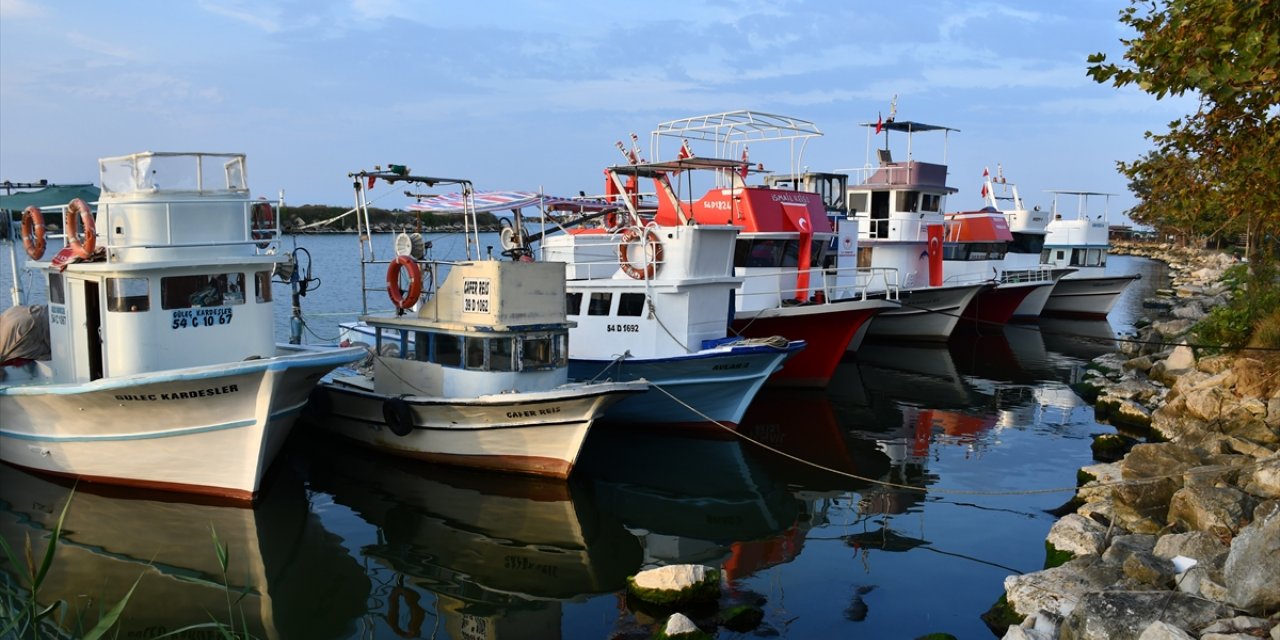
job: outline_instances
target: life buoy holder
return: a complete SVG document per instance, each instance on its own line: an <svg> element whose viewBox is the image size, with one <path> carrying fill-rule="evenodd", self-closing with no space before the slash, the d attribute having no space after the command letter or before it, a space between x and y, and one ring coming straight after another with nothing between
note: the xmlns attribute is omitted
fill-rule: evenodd
<svg viewBox="0 0 1280 640"><path fill-rule="evenodd" d="M664 256L664 249L660 239L653 229L642 230L635 227L629 227L622 231L618 249L619 267L631 278L641 280L654 278ZM629 255L629 246L642 240L642 255L645 259L643 266L639 267L632 262ZM651 253L643 250L648 246L652 247Z"/></svg>
<svg viewBox="0 0 1280 640"><path fill-rule="evenodd" d="M418 264L411 256L402 255L396 257L389 265L387 273L387 289L390 300L398 310L406 310L416 304L423 290L423 275L422 270ZM400 276L402 270L406 271L409 279L408 289L403 291L400 287Z"/></svg>
<svg viewBox="0 0 1280 640"><path fill-rule="evenodd" d="M393 397L384 402L382 408L384 421L394 434L401 437L409 435L414 430L414 423L412 411L407 402L402 397Z"/></svg>
<svg viewBox="0 0 1280 640"><path fill-rule="evenodd" d="M254 240L267 240L275 235L275 223L274 212L269 202L263 201L257 201L250 207L251 227L251 234ZM264 249L269 246L269 242L259 242L257 246Z"/></svg>
<svg viewBox="0 0 1280 640"><path fill-rule="evenodd" d="M21 224L21 236L24 248L28 256L33 260L39 260L43 257L46 247L46 229L43 214L39 208L33 205L26 208L23 212Z"/></svg>
<svg viewBox="0 0 1280 640"><path fill-rule="evenodd" d="M394 633L403 638L415 638L420 636L425 616L425 611L419 603L420 595L414 590L401 586L392 587L389 597L386 616L387 622ZM406 629L401 629L399 625L400 603L402 599L408 604L409 616Z"/></svg>
<svg viewBox="0 0 1280 640"><path fill-rule="evenodd" d="M64 214L64 226L67 245L78 258L87 259L92 256L96 248L96 231L94 218L87 204L81 198L75 198L66 206ZM83 224L84 239L80 239L80 228Z"/></svg>

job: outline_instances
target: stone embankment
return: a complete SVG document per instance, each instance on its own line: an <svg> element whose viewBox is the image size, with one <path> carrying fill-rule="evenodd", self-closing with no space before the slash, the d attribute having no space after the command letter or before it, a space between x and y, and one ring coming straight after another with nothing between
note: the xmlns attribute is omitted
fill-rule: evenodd
<svg viewBox="0 0 1280 640"><path fill-rule="evenodd" d="M1094 359L1081 392L1095 398L1099 416L1107 419L1121 432L1095 440L1095 458L1106 461L1081 469L1075 511L1056 522L1048 536L1046 570L1006 578L1003 611L1009 624L1004 639L1189 639L1212 640L1280 637L1280 355L1247 351L1215 356L1195 344L1190 329L1213 307L1225 303L1233 294L1221 276L1235 260L1223 254L1176 250L1168 245L1148 248L1146 255L1169 263L1174 287L1146 305L1161 310L1163 318L1144 327L1116 353Z"/></svg>

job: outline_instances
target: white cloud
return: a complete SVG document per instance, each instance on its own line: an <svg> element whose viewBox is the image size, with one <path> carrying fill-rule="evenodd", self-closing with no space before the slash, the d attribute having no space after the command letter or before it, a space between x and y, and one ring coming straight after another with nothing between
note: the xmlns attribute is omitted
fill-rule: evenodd
<svg viewBox="0 0 1280 640"><path fill-rule="evenodd" d="M35 3L25 0L0 0L0 14L4 19L27 18L34 18L46 15L45 8Z"/></svg>
<svg viewBox="0 0 1280 640"><path fill-rule="evenodd" d="M198 5L205 11L241 22L267 33L276 33L282 31L281 17L277 9L269 8L267 4L262 2L248 3L237 0L199 0Z"/></svg>

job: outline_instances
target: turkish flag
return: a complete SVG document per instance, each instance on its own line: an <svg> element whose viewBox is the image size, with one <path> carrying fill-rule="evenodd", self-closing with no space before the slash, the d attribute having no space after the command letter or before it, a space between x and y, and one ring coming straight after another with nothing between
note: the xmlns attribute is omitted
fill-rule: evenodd
<svg viewBox="0 0 1280 640"><path fill-rule="evenodd" d="M880 113L878 113L878 120L877 120L875 133L878 135L882 131L883 125L883 121L882 117Z"/></svg>

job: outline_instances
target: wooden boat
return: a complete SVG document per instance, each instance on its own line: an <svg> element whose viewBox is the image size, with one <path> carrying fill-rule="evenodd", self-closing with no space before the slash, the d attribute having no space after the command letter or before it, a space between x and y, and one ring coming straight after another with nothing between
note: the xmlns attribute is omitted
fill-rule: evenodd
<svg viewBox="0 0 1280 640"><path fill-rule="evenodd" d="M24 228L41 230L39 241L27 235L28 257L48 281L48 306L17 306L6 311L22 331L47 334L49 353L8 362L0 382L0 459L30 469L100 482L250 500L319 378L332 369L362 357L362 351L275 344L272 273L289 258L278 251L278 226L269 202L250 199L244 154L147 153L100 159L101 193L96 216L82 200L71 201L64 215L67 247L43 263L43 212L28 207Z"/></svg>

